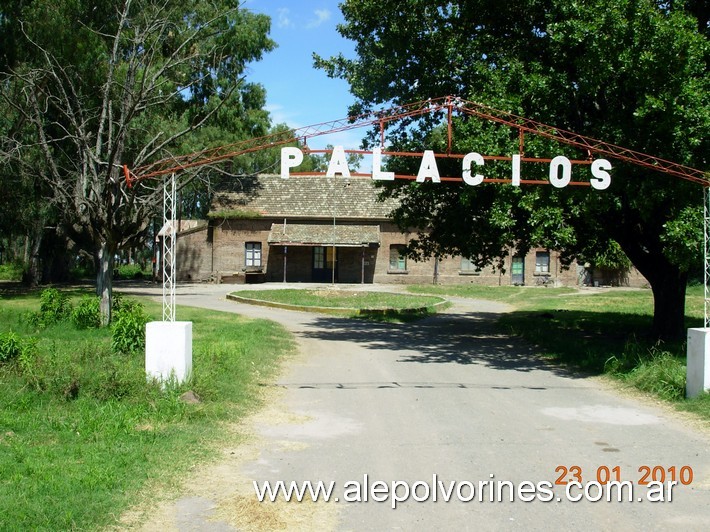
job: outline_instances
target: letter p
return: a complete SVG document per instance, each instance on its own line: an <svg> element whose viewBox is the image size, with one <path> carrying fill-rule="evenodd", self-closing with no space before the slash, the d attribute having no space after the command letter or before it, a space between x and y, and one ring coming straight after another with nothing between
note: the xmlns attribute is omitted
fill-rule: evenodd
<svg viewBox="0 0 710 532"><path fill-rule="evenodd" d="M300 165L303 161L304 156L302 151L296 147L283 147L281 150L281 170L280 175L282 179L289 179L289 169Z"/></svg>
<svg viewBox="0 0 710 532"><path fill-rule="evenodd" d="M392 509L396 509L397 503L407 501L410 495L410 487L406 482L402 481L392 481L392 489L391 493L392 497ZM404 493L401 496L398 491L399 487L403 488Z"/></svg>

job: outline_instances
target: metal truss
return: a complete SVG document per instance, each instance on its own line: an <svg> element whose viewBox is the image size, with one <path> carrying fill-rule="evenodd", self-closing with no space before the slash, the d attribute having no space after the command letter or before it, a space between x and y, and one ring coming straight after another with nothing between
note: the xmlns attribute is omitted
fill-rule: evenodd
<svg viewBox="0 0 710 532"><path fill-rule="evenodd" d="M175 247L177 235L177 230L175 217L176 201L175 173L165 178L163 199L163 224L161 232L163 234L162 257L162 278L163 282L162 299L162 317L163 321L175 322Z"/></svg>

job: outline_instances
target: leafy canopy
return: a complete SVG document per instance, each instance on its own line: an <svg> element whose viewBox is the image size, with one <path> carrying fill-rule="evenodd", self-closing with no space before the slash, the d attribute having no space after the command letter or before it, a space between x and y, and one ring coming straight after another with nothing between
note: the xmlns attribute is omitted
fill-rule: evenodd
<svg viewBox="0 0 710 532"><path fill-rule="evenodd" d="M402 104L445 95L456 95L591 137L697 168L707 168L710 136L708 13L704 2L660 2L652 0L514 0L503 2L488 0L378 2L373 0L349 0L341 5L345 20L339 32L356 43L357 59L315 57L315 63L330 75L347 79L357 100L350 112L358 113L389 104ZM602 191L483 185L475 187L396 183L386 193L403 201L394 214L401 226L424 228L409 248L413 256L464 254L482 265L512 252L540 246L564 250L568 257L607 257L617 244L650 282L656 301L655 332L661 336L680 336L683 329L683 296L688 267L700 260L698 212L702 205L702 187L615 160L611 188ZM454 151L509 155L518 152L517 131L462 116L454 121ZM408 119L389 130L388 141L394 149L445 151L440 118ZM589 156L551 142L526 136L525 155L547 157L562 154L579 160ZM524 164L523 177L544 177L547 168ZM511 170L487 165L484 172L488 177L509 176ZM390 160L390 168L396 171L413 162ZM461 175L457 163L453 163L452 175Z"/></svg>

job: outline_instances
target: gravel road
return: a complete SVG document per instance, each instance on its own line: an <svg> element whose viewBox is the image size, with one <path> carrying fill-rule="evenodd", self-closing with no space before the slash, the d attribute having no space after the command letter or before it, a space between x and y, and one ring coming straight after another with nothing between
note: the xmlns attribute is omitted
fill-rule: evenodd
<svg viewBox="0 0 710 532"><path fill-rule="evenodd" d="M224 460L200 470L187 482L180 497L153 508L142 526L146 530L314 529L359 530L412 529L509 530L666 530L677 527L686 530L707 530L710 519L710 438L707 428L692 423L665 407L614 390L598 379L586 378L540 362L530 347L495 330L493 320L508 307L497 303L459 299L444 313L409 324L384 324L238 304L223 297L236 286L180 285L176 303L277 320L295 335L301 354L286 363L265 409L240 427L253 435L246 443L224 450ZM340 501L325 503L257 503L252 481L335 481L333 495ZM604 478L607 474L633 485L633 502L568 501L563 484L546 493L544 482L581 479L584 483ZM670 487L671 502L648 502L647 489L639 484L648 468L651 477L686 481L692 467L692 483ZM393 510L392 483L399 481L396 493L402 498L407 488L417 488ZM126 292L158 295L155 288L132 288ZM500 486L504 501L490 501ZM572 485L571 496L583 496L584 490ZM588 493L594 499L600 490L593 484ZM516 501L508 501L511 487ZM392 290L391 286L366 288Z"/></svg>

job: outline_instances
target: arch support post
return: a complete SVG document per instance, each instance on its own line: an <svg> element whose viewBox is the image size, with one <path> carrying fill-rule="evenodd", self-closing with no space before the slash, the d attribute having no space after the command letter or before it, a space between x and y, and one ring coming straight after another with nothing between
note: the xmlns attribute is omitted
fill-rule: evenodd
<svg viewBox="0 0 710 532"><path fill-rule="evenodd" d="M692 328L688 330L687 343L686 396L690 398L695 397L710 389L710 273L710 191L708 186L703 188L704 228L704 328Z"/></svg>

